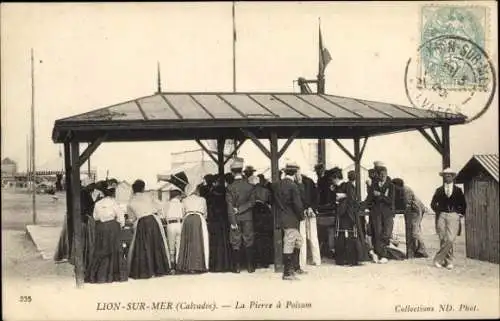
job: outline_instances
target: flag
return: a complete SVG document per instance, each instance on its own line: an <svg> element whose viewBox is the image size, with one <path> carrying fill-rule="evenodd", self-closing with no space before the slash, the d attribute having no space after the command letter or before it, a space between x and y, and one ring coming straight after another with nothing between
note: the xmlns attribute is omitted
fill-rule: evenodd
<svg viewBox="0 0 500 321"><path fill-rule="evenodd" d="M323 45L321 30L321 27L319 27L319 74L324 76L324 72L328 64L332 59L331 55L326 47L325 49Z"/></svg>

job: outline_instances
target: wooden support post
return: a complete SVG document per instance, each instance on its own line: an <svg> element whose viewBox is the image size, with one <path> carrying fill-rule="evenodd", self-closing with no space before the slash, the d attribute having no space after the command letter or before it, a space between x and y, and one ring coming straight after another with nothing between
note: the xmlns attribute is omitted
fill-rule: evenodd
<svg viewBox="0 0 500 321"><path fill-rule="evenodd" d="M352 161L355 161L355 156L341 143L336 139L332 139L342 151L344 151L349 158L351 158Z"/></svg>
<svg viewBox="0 0 500 321"><path fill-rule="evenodd" d="M431 127L431 130L434 136L435 140L438 144L438 145L442 146L442 141L439 137L438 133L435 127Z"/></svg>
<svg viewBox="0 0 500 321"><path fill-rule="evenodd" d="M89 158L93 153L107 137L106 133L105 135L102 136L96 139L95 141L88 145L88 146L84 151L79 158L79 166L82 166ZM90 176L90 166L89 168L89 178ZM89 163L90 165L90 160Z"/></svg>
<svg viewBox="0 0 500 321"><path fill-rule="evenodd" d="M298 130L296 130L288 139L281 149L279 150L278 154L278 158L281 158L291 144L298 135L301 132Z"/></svg>
<svg viewBox="0 0 500 321"><path fill-rule="evenodd" d="M363 144L361 148L360 155L360 161L364 153L366 145L368 138L369 137L365 137L364 141L363 139Z"/></svg>
<svg viewBox="0 0 500 321"><path fill-rule="evenodd" d="M355 161L354 159L355 164L356 186L356 193L359 201L360 199L361 201L361 163L360 165L362 154L361 155L360 144L360 139L361 138L358 137L354 138L354 155ZM365 142L366 144L366 139Z"/></svg>
<svg viewBox="0 0 500 321"><path fill-rule="evenodd" d="M71 181L71 154L70 145L67 141L64 144L64 157L65 179L66 206L66 227L70 259L73 254L71 250L73 243L73 216L71 215L72 211L72 204Z"/></svg>
<svg viewBox="0 0 500 321"><path fill-rule="evenodd" d="M81 185L80 178L79 153L79 142L71 142L71 185L72 203L71 214L73 221L73 227L74 259L75 265L74 267L76 283L77 287L82 287L84 280L83 244L82 239L82 223L81 219L80 196Z"/></svg>
<svg viewBox="0 0 500 321"><path fill-rule="evenodd" d="M252 132L244 129L241 129L241 130L248 138L252 140L252 141L261 151L265 155L269 158L271 158L271 155L269 151L259 140ZM277 141L277 136L275 132L274 135L276 135L276 143ZM279 152L277 151L276 151L277 153Z"/></svg>
<svg viewBox="0 0 500 321"><path fill-rule="evenodd" d="M274 268L275 272L283 272L283 260L282 262L283 248L282 231L279 222L278 211L277 213L276 205L272 207L274 222L274 231L273 235L274 241ZM278 142L278 138L276 132L271 132L270 143L271 176L273 184L279 180L279 163Z"/></svg>
<svg viewBox="0 0 500 321"><path fill-rule="evenodd" d="M318 140L317 153L317 163L320 164L324 164L325 167L326 165L326 143L325 139L320 139Z"/></svg>
<svg viewBox="0 0 500 321"><path fill-rule="evenodd" d="M224 164L225 166L224 152L225 138L221 137L217 139L217 160L218 168L219 180L222 185L224 184Z"/></svg>
<svg viewBox="0 0 500 321"><path fill-rule="evenodd" d="M232 151L230 155L228 155L224 161L224 165L225 164L234 156L237 156L237 153L240 148L246 140L247 139L243 139L242 141L237 144L235 143L235 147L233 151Z"/></svg>
<svg viewBox="0 0 500 321"><path fill-rule="evenodd" d="M434 140L423 128L419 128L418 130L435 149L441 154L443 154L442 147L438 142L434 141ZM443 133L443 138L444 136L444 131ZM444 139L443 140L444 142Z"/></svg>
<svg viewBox="0 0 500 321"><path fill-rule="evenodd" d="M443 169L450 167L451 163L450 146L450 127L449 125L445 125L443 126L442 127L442 165Z"/></svg>
<svg viewBox="0 0 500 321"><path fill-rule="evenodd" d="M198 139L196 139L196 141L198 144L208 155L216 164L218 164L218 160L212 153L212 151L208 150L208 148Z"/></svg>

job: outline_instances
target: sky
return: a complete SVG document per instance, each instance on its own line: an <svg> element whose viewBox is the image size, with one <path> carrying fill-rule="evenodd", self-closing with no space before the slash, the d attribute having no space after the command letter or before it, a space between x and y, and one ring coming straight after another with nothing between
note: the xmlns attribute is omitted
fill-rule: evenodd
<svg viewBox="0 0 500 321"><path fill-rule="evenodd" d="M156 63L160 62L163 91L232 91L232 23L230 2L210 3L178 3L27 4L17 3L1 4L1 114L2 158L9 157L18 162L19 171L26 168L26 143L29 136L31 99L30 48L34 48L35 58L36 156L37 168L57 161L61 146L52 143L51 134L55 120L151 94L156 91ZM326 70L326 93L410 106L404 87L404 70L408 59L414 55L419 45L421 2L360 3L298 2L276 3L236 3L236 24L237 30L236 59L237 91L262 91L299 92L298 86L292 82L299 77L313 78L317 75L318 57L318 18L320 18L324 45L331 52L332 60ZM425 200L429 199L439 181L438 173L441 168L441 157L418 132L373 137L368 140L362 164L369 168L375 160L383 160L389 168L389 175L402 177ZM131 181L141 177L149 184L156 184L156 174L170 169L170 152L197 149L195 142L156 142L152 143L103 143L91 158L92 167L96 167L101 179L109 169L110 176ZM489 110L473 123L451 127L451 166L459 170L473 154L498 153L498 92ZM490 42L487 51L493 61L498 61L497 44L496 3L474 3L490 7L490 21L484 30ZM265 168L270 163L252 143L246 141L239 154L256 167ZM307 167L308 142L297 142L292 144L282 160L299 159L302 166ZM334 143L328 143L327 165L346 167L352 163ZM347 147L352 148L352 142L346 142Z"/></svg>

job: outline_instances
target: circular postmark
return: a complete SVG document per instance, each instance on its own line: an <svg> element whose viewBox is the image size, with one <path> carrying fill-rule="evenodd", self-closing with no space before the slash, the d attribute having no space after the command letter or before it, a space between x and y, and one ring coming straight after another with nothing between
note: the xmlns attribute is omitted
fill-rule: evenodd
<svg viewBox="0 0 500 321"><path fill-rule="evenodd" d="M466 116L466 122L471 122L484 114L491 104L496 90L496 80L494 66L483 48L467 38L453 35L444 35L427 40L419 47L416 57L410 58L407 63L405 73L405 87L407 96L414 107L447 113L460 114Z"/></svg>

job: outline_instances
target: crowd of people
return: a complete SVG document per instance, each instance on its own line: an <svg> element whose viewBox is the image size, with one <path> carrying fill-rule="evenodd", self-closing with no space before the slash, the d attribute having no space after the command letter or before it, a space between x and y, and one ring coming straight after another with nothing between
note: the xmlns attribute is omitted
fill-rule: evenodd
<svg viewBox="0 0 500 321"><path fill-rule="evenodd" d="M361 200L356 185L356 173L350 170L344 182L342 170L337 167L327 170L320 164L315 166L317 181L301 173L299 166L291 161L280 172L280 180L271 183L251 166L244 167L243 160L235 159L231 166L231 172L224 175L206 175L200 185L191 184L184 172L173 175L169 182L175 187L170 190L168 199L159 201L153 199L145 190L145 182L137 179L132 185L132 194L125 210L115 199L117 183L115 179L84 184L81 191L82 230L84 249L85 282L100 283L148 278L180 273L229 272L239 273L244 265L250 274L257 268L268 268L275 260L273 235L281 230L283 239L283 280L296 280L300 274L306 274L306 264L320 265L322 256L331 256L337 265L356 266L368 261L383 264L387 261L428 257L420 226L426 207L401 178L390 179L386 166L381 162L375 162L363 187L367 192L367 199ZM465 211L465 199L460 188L453 186L453 172L448 169L441 173L446 183L436 190L431 206L436 213L436 228L441 241L441 248L433 262L438 267L453 268L453 243ZM406 254L394 247L397 243L393 237L394 217L398 209L405 216ZM55 258L57 262L67 258L74 264L74 246L68 246L67 231L64 227Z"/></svg>

